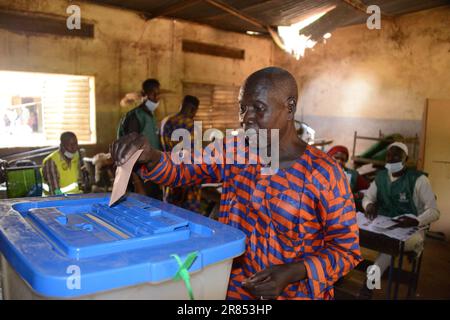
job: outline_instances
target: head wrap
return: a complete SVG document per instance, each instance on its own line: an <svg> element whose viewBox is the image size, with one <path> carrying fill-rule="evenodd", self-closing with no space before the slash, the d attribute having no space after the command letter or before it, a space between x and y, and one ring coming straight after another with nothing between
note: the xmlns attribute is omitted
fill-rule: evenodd
<svg viewBox="0 0 450 320"><path fill-rule="evenodd" d="M348 160L349 156L349 152L348 150L345 146L339 145L336 146L332 147L328 152L327 154L332 157L335 154L339 152L346 154Z"/></svg>

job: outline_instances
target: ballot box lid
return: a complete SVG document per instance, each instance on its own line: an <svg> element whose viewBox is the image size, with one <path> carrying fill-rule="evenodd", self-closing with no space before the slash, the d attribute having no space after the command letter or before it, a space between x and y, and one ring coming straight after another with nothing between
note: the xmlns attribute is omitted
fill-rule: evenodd
<svg viewBox="0 0 450 320"><path fill-rule="evenodd" d="M0 202L0 249L2 254L20 276L37 292L45 296L66 297L85 295L107 290L144 283L157 283L171 280L179 269L179 264L173 255L177 255L183 262L190 253L196 253L196 257L188 272L201 271L206 266L239 256L245 250L245 235L239 230L190 211L147 197L135 194L131 194L112 207L108 206L109 194L97 194L47 198L12 199ZM68 283L72 277L80 276L81 286L75 290Z"/></svg>

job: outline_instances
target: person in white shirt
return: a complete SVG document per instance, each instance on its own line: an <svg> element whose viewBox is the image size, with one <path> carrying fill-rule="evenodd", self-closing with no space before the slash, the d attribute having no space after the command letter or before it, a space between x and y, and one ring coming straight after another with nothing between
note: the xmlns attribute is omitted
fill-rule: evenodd
<svg viewBox="0 0 450 320"><path fill-rule="evenodd" d="M386 158L386 170L380 171L366 192L363 201L363 206L366 217L372 220L379 215L395 217L401 216L398 220L400 227L426 226L439 219L440 213L437 207L435 194L433 192L428 178L425 173L405 167L408 156L408 149L406 145L399 142L395 142L388 146ZM415 233L405 244L405 251L415 252L417 256L422 252L424 243L425 231ZM382 275L390 264L390 256L384 254L380 254L375 262L379 267Z"/></svg>

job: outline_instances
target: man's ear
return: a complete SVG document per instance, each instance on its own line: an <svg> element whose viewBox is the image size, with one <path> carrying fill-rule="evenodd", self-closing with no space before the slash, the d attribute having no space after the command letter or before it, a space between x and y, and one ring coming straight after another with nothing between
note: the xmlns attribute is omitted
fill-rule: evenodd
<svg viewBox="0 0 450 320"><path fill-rule="evenodd" d="M296 100L294 97L289 97L287 101L288 115L288 120L290 120L294 119L295 114L296 110L297 101Z"/></svg>

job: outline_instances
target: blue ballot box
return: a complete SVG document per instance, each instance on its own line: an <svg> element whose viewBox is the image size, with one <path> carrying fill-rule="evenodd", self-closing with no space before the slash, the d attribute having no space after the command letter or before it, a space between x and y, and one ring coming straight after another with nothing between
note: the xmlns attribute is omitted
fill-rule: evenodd
<svg viewBox="0 0 450 320"><path fill-rule="evenodd" d="M113 207L108 207L109 195L104 194L46 198L12 199L0 202L0 242L3 294L6 299L198 299L225 299L232 259L245 251L245 236L241 231L194 213L148 197L132 194Z"/></svg>

